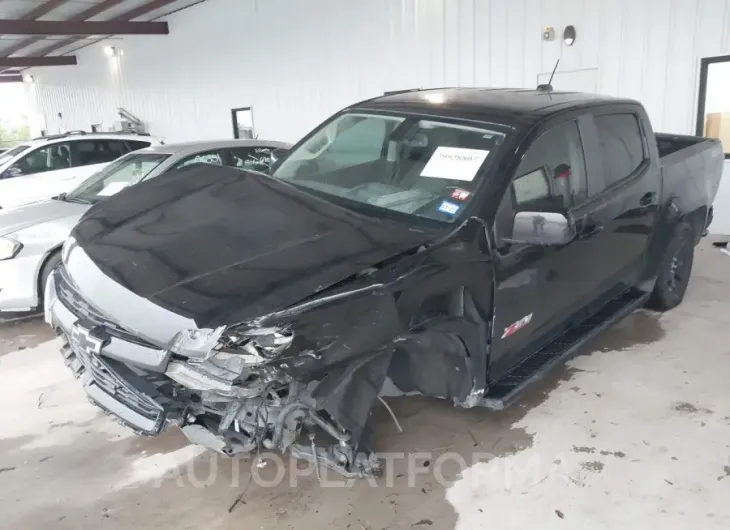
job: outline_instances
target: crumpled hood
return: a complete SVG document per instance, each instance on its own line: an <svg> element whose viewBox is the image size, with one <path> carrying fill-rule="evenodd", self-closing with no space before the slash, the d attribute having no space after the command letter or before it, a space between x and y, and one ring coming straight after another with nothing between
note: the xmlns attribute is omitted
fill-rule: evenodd
<svg viewBox="0 0 730 530"><path fill-rule="evenodd" d="M32 226L70 216L80 216L90 207L85 204L73 203L50 199L16 207L0 209L0 235L7 235Z"/></svg>
<svg viewBox="0 0 730 530"><path fill-rule="evenodd" d="M238 323L282 309L380 261L433 239L435 235L397 223L370 218L350 211L263 174L241 171L233 168L198 165L164 175L125 190L92 208L72 233L77 242L104 274L134 293L184 317L193 318L199 327Z"/></svg>

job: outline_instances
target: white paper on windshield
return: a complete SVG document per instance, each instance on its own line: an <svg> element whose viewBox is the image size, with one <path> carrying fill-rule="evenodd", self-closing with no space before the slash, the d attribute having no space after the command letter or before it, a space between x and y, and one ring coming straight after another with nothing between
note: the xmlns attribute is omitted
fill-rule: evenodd
<svg viewBox="0 0 730 530"><path fill-rule="evenodd" d="M431 157L421 173L421 176L426 177L449 179L464 181L472 181L475 177L482 164L491 151L474 149L439 146Z"/></svg>
<svg viewBox="0 0 730 530"><path fill-rule="evenodd" d="M117 193L123 189L129 186L129 182L112 182L100 191L98 193L99 196L109 196L113 195Z"/></svg>

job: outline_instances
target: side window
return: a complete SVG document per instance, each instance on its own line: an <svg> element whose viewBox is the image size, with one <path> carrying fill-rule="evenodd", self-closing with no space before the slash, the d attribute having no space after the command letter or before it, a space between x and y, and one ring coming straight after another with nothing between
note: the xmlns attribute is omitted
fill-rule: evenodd
<svg viewBox="0 0 730 530"><path fill-rule="evenodd" d="M240 169L260 171L261 172L267 172L271 163L270 154L274 147L257 146L259 147L236 147L227 149L232 156L232 165Z"/></svg>
<svg viewBox="0 0 730 530"><path fill-rule="evenodd" d="M115 145L116 141L110 140L80 140L72 142L72 147L74 151L72 160L74 167L100 164L110 162L121 156L119 148Z"/></svg>
<svg viewBox="0 0 730 530"><path fill-rule="evenodd" d="M607 187L622 180L631 175L641 164L645 160L645 155L641 132L636 116L632 114L627 113L623 114L603 115L594 117L600 145L605 182Z"/></svg>
<svg viewBox="0 0 730 530"><path fill-rule="evenodd" d="M551 211L571 208L587 197L586 167L580 134L576 122L572 121L557 125L541 134L528 149L516 172L512 187L516 210Z"/></svg>
<svg viewBox="0 0 730 530"><path fill-rule="evenodd" d="M127 140L125 141L128 147L128 151L133 151L145 148L150 146L151 144L150 142L142 141L131 140Z"/></svg>
<svg viewBox="0 0 730 530"><path fill-rule="evenodd" d="M203 152L188 156L173 166L173 169L179 169L194 164L201 164L223 165L223 156L220 150L210 150L212 151Z"/></svg>
<svg viewBox="0 0 730 530"><path fill-rule="evenodd" d="M57 170L64 169L71 167L70 158L71 160L69 142L51 144L37 149L22 157L15 165L19 167L24 175L40 173Z"/></svg>
<svg viewBox="0 0 730 530"><path fill-rule="evenodd" d="M110 150L114 153L115 159L120 157L129 152L126 145L124 141L120 140L109 140L108 142Z"/></svg>

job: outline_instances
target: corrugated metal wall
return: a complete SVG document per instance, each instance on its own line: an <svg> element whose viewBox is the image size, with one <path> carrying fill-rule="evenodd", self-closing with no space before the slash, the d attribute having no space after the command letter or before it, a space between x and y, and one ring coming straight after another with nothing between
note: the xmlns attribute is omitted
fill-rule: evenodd
<svg viewBox="0 0 730 530"><path fill-rule="evenodd" d="M79 51L79 66L40 69L32 72L38 81L31 87L49 130L87 128L93 123L114 124L116 106L124 107L148 123L151 132L175 140L229 137L231 133L230 108L253 105L256 130L260 137L295 140L334 111L354 101L399 88L459 85L502 86L535 86L539 74L550 71L559 57L561 70L597 68L598 92L635 98L644 102L658 131L686 133L694 132L699 61L703 57L730 53L730 0L212 0L169 17L171 35L165 37L130 37L110 43L124 50L121 59L105 58L100 44ZM577 40L573 47L562 46L561 31L568 23L577 27ZM557 36L552 42L541 41L543 26L555 26ZM730 189L722 189L726 199L730 211ZM730 213L724 223L730 233Z"/></svg>

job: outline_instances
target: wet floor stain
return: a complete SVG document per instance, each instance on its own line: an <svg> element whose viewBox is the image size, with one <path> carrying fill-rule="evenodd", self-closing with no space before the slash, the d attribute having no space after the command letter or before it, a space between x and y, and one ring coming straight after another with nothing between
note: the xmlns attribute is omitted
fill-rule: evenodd
<svg viewBox="0 0 730 530"><path fill-rule="evenodd" d="M692 414L702 413L705 414L712 414L713 411L707 408L701 408L694 405L690 403L684 402L677 402L672 405L672 409L676 411L681 412Z"/></svg>
<svg viewBox="0 0 730 530"><path fill-rule="evenodd" d="M604 469L604 463L596 461L591 461L589 462L581 462L581 467L586 470L594 472L599 473Z"/></svg>
<svg viewBox="0 0 730 530"><path fill-rule="evenodd" d="M613 452L603 450L599 452L601 453L600 454L604 456L614 456L622 459L626 457L625 453L621 451L617 451Z"/></svg>
<svg viewBox="0 0 730 530"><path fill-rule="evenodd" d="M51 328L45 323L41 317L33 317L15 320L8 322L0 322L0 356L13 352L33 348L43 343L51 340L55 338L55 334Z"/></svg>
<svg viewBox="0 0 730 530"><path fill-rule="evenodd" d="M661 340L665 335L657 314L641 311L637 311L604 331L597 337L589 342L583 349L585 353L597 351L603 352L624 350L630 347L649 344Z"/></svg>

